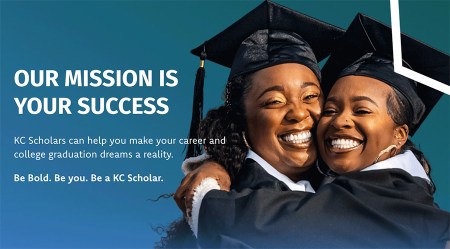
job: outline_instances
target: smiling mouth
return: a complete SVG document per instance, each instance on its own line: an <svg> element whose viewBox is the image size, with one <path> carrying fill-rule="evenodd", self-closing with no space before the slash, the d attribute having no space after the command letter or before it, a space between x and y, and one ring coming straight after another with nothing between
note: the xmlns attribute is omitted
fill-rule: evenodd
<svg viewBox="0 0 450 249"><path fill-rule="evenodd" d="M287 134L280 136L281 140L282 140L287 143L292 144L304 144L310 142L312 137L310 130L306 130L308 131L304 131L293 133Z"/></svg>
<svg viewBox="0 0 450 249"><path fill-rule="evenodd" d="M330 139L328 143L330 147L331 145L331 149L339 151L343 151L352 150L356 148L362 144L362 141L351 139L337 138L339 139Z"/></svg>

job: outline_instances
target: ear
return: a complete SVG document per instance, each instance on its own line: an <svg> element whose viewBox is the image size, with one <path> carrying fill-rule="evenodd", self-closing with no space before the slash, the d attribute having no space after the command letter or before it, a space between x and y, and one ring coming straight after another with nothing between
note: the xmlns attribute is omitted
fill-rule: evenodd
<svg viewBox="0 0 450 249"><path fill-rule="evenodd" d="M394 133L394 137L396 144L397 147L399 148L403 146L406 142L408 138L409 130L408 126L405 124L395 128Z"/></svg>

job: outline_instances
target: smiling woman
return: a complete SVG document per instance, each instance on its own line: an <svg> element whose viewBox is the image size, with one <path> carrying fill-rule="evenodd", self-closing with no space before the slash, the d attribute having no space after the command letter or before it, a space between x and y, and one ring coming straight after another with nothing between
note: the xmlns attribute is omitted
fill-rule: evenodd
<svg viewBox="0 0 450 249"><path fill-rule="evenodd" d="M284 63L262 69L253 73L239 76L228 83L227 88L226 106L210 111L202 124L200 131L200 137L212 139L224 136L229 143L223 144L216 144L206 143L205 149L212 158L226 167L233 178L238 173L246 157L256 161L272 173L283 177L288 185L293 185L307 176L305 172L309 170L317 159L316 145L311 131L319 120L323 99L318 79L311 69L299 63Z"/></svg>
<svg viewBox="0 0 450 249"><path fill-rule="evenodd" d="M380 151L389 147L392 145L400 147L406 142L408 131L407 125L397 125L388 113L387 96L393 93L393 89L381 81L371 78L363 76L346 76L338 80L334 85L327 99L317 131L319 139L318 144L322 158L331 169L337 173L358 171L370 165L379 160L386 159L388 155L379 155Z"/></svg>
<svg viewBox="0 0 450 249"><path fill-rule="evenodd" d="M211 158L223 165L231 176L240 178L232 188L238 189L264 187L280 190L291 190L314 191L309 181L316 178L314 163L317 158L316 142L312 131L318 122L323 102L320 86L321 73L316 61L324 59L328 55L336 40L344 33L338 28L269 1L263 3L225 30L195 49L194 53L231 68L225 91L225 103L217 109L211 110L201 124L199 137L206 140L204 148ZM191 202L178 192L175 196L180 206ZM225 138L226 144L212 144L208 141ZM196 223L191 223L191 229L197 233ZM199 216L197 212L193 208L192 217ZM191 126L191 131L197 128Z"/></svg>
<svg viewBox="0 0 450 249"><path fill-rule="evenodd" d="M323 160L338 175L326 181L313 193L306 191L287 191L295 188L284 189L263 176L261 171L249 169L248 164L242 168L234 184L238 186L228 192L213 189L208 192L203 189L196 197L202 198L196 210L196 198L194 197L193 219L198 218L198 240L201 247L244 248L392 248L443 248L449 240L450 214L438 208L433 199L434 187L430 177L430 166L423 154L408 140L408 135L413 135L439 98L441 93L421 85L394 72L390 48L390 29L376 21L359 13L351 24L340 45L332 54L323 69L324 81L323 87L329 92L317 130L318 149ZM430 77L448 83L449 56L404 35L403 43L406 59L411 67ZM284 99L268 102L282 106ZM288 138L281 135L281 144ZM318 169L326 167L317 163ZM292 120L286 115L284 121Z"/></svg>
<svg viewBox="0 0 450 249"><path fill-rule="evenodd" d="M233 177L238 173L246 157L259 168L260 164L268 166L262 171L276 179L283 178L282 185L287 184L294 188L299 188L295 182L309 177L305 172L312 168L317 158L315 136L312 135L319 118L323 101L320 85L320 72L317 62L328 56L335 42L343 33L341 29L269 1L265 1L253 10L226 29L192 51L195 54L231 68L225 91L225 101L224 105L210 112L203 122L200 138L206 138L204 147L211 157L223 165ZM182 208L189 200L182 191L177 191L176 197L177 203ZM207 142L211 139L224 139L227 143L213 144ZM307 182L300 187L312 191ZM198 129L192 126L190 131Z"/></svg>
<svg viewBox="0 0 450 249"><path fill-rule="evenodd" d="M301 179L301 174L313 164L317 158L316 148L311 134L311 130L319 120L323 98L318 80L314 73L307 67L300 64L286 63L267 68L256 72L250 78L252 84L244 100L246 120L246 133L249 145L256 154L262 155L264 159L281 173L287 176L292 180L297 181Z"/></svg>

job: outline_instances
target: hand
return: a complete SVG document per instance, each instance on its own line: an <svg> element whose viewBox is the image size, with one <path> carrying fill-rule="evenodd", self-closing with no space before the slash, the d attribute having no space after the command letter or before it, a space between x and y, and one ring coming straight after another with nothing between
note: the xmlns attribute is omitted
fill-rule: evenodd
<svg viewBox="0 0 450 249"><path fill-rule="evenodd" d="M194 195L194 189L199 186L202 180L208 177L216 179L221 189L228 192L230 189L231 182L230 177L228 173L223 167L223 166L213 161L206 161L197 168L186 175L184 179L183 179L174 196L175 201L185 216L190 217L190 213L192 209L192 203Z"/></svg>

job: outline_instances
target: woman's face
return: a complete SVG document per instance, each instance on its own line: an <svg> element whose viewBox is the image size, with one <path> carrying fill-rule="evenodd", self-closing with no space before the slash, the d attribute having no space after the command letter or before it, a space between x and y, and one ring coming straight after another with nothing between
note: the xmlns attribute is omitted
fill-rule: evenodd
<svg viewBox="0 0 450 249"><path fill-rule="evenodd" d="M254 151L279 171L294 180L300 179L299 175L311 166L317 158L317 153L312 130L315 126L320 116L323 99L318 79L312 71L305 66L294 63L286 63L263 69L254 73L250 79L252 84L244 102L248 129L246 137L253 151Z"/></svg>
<svg viewBox="0 0 450 249"><path fill-rule="evenodd" d="M317 135L319 151L326 164L335 172L340 173L358 171L374 163L380 152L396 142L394 138L394 131L397 126L388 114L387 105L387 100L388 94L393 92L390 86L378 80L372 78L361 76L346 76L339 79L332 88L325 104L322 115L317 128Z"/></svg>

